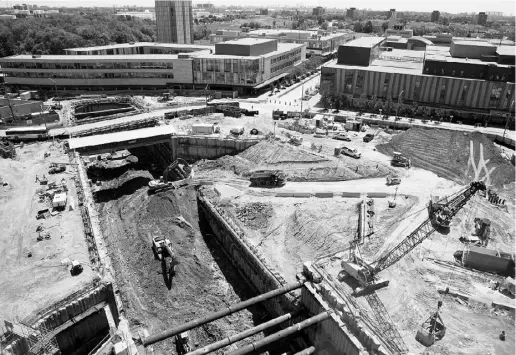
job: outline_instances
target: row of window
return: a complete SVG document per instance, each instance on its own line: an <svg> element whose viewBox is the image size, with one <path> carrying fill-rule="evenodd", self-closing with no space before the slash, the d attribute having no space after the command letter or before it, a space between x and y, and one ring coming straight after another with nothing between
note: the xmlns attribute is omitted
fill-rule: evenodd
<svg viewBox="0 0 516 355"><path fill-rule="evenodd" d="M195 76L197 81L209 83L244 85L249 84L253 85L257 83L257 75L248 73L227 73L199 72L195 74Z"/></svg>
<svg viewBox="0 0 516 355"><path fill-rule="evenodd" d="M301 60L301 58L299 55L291 60L284 62L276 66L271 68L271 73L274 73L288 67L294 66L295 63Z"/></svg>
<svg viewBox="0 0 516 355"><path fill-rule="evenodd" d="M90 79L133 78L162 78L173 79L174 75L171 73L159 73L137 72L131 73L123 72L105 73L101 73L67 72L54 73L42 72L6 72L7 75L11 77L43 78L63 78Z"/></svg>
<svg viewBox="0 0 516 355"><path fill-rule="evenodd" d="M271 65L273 65L279 62L281 62L289 59L295 56L300 56L301 52L301 49L297 49L295 50L282 55L272 58L271 63Z"/></svg>
<svg viewBox="0 0 516 355"><path fill-rule="evenodd" d="M29 69L173 69L173 62L113 62L107 63L99 62L77 63L71 63L67 62L59 63L49 63L27 62L7 62L2 64L2 68Z"/></svg>
<svg viewBox="0 0 516 355"><path fill-rule="evenodd" d="M245 60L219 59L215 58L213 59L198 59L194 60L194 70L196 71L229 72L238 73L251 72L255 72L259 71L259 60Z"/></svg>
<svg viewBox="0 0 516 355"><path fill-rule="evenodd" d="M360 72L356 72L356 83L353 90L353 84L354 72L346 72L344 78L345 82L344 89L344 93L353 94L358 97L364 93L364 74ZM502 89L503 91L502 84L495 84L490 94L489 105L491 107L498 107L500 104ZM421 83L416 81L412 97L412 101L419 101L421 98ZM446 85L442 85L439 91L438 103L445 104L447 90ZM459 105L464 105L466 100L466 96L468 92L468 86L464 85L461 91L461 94L459 100ZM381 97L387 97L387 93L389 84L389 78L388 74L385 78L382 86ZM393 92L392 95L392 99L396 101L398 98L399 93ZM507 97L510 97L511 93L509 89Z"/></svg>

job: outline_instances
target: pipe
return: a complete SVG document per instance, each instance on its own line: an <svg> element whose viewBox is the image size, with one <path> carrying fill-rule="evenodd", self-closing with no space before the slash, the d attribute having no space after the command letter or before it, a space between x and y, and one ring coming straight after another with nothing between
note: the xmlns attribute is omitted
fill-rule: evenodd
<svg viewBox="0 0 516 355"><path fill-rule="evenodd" d="M212 352L221 348L225 347L250 336L258 333L264 330L282 323L295 317L299 312L295 311L281 316L262 324L239 333L225 338L221 340L201 348L195 350L186 354L187 355L204 355Z"/></svg>
<svg viewBox="0 0 516 355"><path fill-rule="evenodd" d="M244 346L232 352L225 354L228 355L243 355L251 353L255 351L261 350L261 348L265 347L281 339L285 338L302 330L313 325L328 319L333 312L332 309L317 315L280 331L250 344Z"/></svg>
<svg viewBox="0 0 516 355"><path fill-rule="evenodd" d="M174 336L207 323L221 318L249 307L250 306L265 301L269 299L289 292L302 287L305 281L305 279L282 287L247 300L209 314L201 318L196 319L182 325L158 334L151 335L142 339L142 344L146 347L155 343Z"/></svg>
<svg viewBox="0 0 516 355"><path fill-rule="evenodd" d="M312 346L294 354L295 355L310 355L314 353L315 353L315 348L316 347Z"/></svg>

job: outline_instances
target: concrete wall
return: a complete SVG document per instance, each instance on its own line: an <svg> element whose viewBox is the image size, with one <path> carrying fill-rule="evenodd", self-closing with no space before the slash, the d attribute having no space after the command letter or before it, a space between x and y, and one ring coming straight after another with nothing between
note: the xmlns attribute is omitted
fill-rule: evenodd
<svg viewBox="0 0 516 355"><path fill-rule="evenodd" d="M265 259L257 249L248 242L246 237L243 232L226 212L220 207L216 206L205 197L201 189L198 194L198 204L214 233L214 237L228 256L242 276L257 293L261 294L278 288L286 284L285 280L275 269L268 265ZM294 309L294 303L295 297L293 293L291 293L276 297L263 303L272 316L277 316L282 315Z"/></svg>
<svg viewBox="0 0 516 355"><path fill-rule="evenodd" d="M228 139L214 138L195 136L173 136L171 143L173 154L172 160L179 158L187 160L210 159L215 159L225 155L232 155L241 152L259 142L257 139L244 140Z"/></svg>

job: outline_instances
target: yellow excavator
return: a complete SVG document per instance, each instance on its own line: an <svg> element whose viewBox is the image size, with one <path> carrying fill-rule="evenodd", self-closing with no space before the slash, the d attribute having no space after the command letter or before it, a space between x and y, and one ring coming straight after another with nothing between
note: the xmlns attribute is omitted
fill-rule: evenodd
<svg viewBox="0 0 516 355"><path fill-rule="evenodd" d="M169 239L159 236L151 236L152 248L155 258L162 262L162 268L168 284L174 275L175 277L176 267L178 263L175 252L172 247ZM166 263L168 257L169 263Z"/></svg>
<svg viewBox="0 0 516 355"><path fill-rule="evenodd" d="M193 177L193 168L184 160L180 158L176 160L166 168L159 180L152 180L148 183L149 189L149 193L151 193L173 189L183 186L187 185Z"/></svg>

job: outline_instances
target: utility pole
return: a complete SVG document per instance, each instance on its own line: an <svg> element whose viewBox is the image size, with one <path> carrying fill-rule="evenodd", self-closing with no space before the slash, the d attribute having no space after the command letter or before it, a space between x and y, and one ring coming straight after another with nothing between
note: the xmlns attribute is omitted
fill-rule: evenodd
<svg viewBox="0 0 516 355"><path fill-rule="evenodd" d="M302 85L301 100L300 99L301 103L301 114L303 111L303 103L304 87L304 82Z"/></svg>
<svg viewBox="0 0 516 355"><path fill-rule="evenodd" d="M58 96L57 85L55 81L53 79L49 78L48 79L54 83L54 87L56 96L57 99Z"/></svg>
<svg viewBox="0 0 516 355"><path fill-rule="evenodd" d="M13 121L17 119L16 118L12 105L10 101L9 94L6 89L5 82L1 84L3 84L6 100L7 98L8 106L9 106Z"/></svg>

